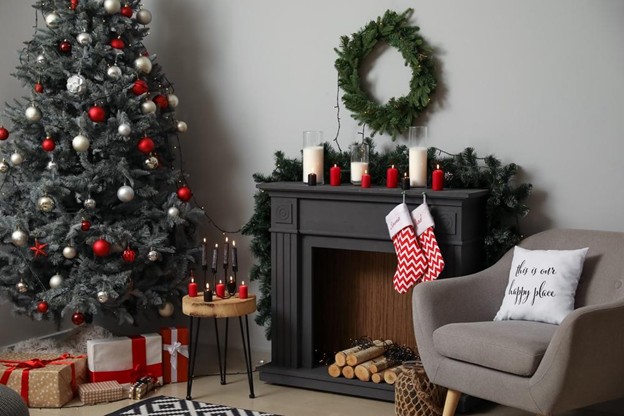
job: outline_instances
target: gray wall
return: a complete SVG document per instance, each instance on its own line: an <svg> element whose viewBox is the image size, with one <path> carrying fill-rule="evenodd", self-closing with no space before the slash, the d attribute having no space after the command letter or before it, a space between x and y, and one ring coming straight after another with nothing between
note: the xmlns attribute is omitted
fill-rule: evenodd
<svg viewBox="0 0 624 416"><path fill-rule="evenodd" d="M506 163L515 162L523 168L520 180L533 182L535 191L530 203L533 212L521 223L526 234L553 227L587 228L624 231L621 157L624 153L624 81L624 47L624 2L601 0L512 1L508 0L436 1L315 0L311 1L268 0L166 1L144 0L145 6L155 14L146 46L161 62L181 101L178 116L191 126L183 141L185 162L194 192L217 223L230 230L242 226L252 214L254 186L251 176L254 172L269 172L273 167L273 153L280 149L290 156L299 155L302 129L324 130L327 139L333 139L336 129L336 75L333 64L340 36L350 34L389 8L400 11L413 6L416 10L412 20L435 48L440 65L440 90L427 121L432 144L453 153L472 145L480 154L494 153ZM17 81L8 76L17 63L16 49L31 36L34 14L26 0L3 0L0 4L0 102L22 94ZM379 58L368 74L372 93L381 100L406 92L409 74L396 50L390 49ZM31 334L22 332L24 318L9 318L0 335L0 345ZM355 139L357 126L343 107L340 142L343 148ZM243 276L253 262L248 253L248 239L238 236ZM255 349L268 350L260 328L253 329ZM220 241L219 233L206 224L201 233L211 241ZM380 147L389 146L388 138L378 139ZM0 315L10 315L5 307Z"/></svg>

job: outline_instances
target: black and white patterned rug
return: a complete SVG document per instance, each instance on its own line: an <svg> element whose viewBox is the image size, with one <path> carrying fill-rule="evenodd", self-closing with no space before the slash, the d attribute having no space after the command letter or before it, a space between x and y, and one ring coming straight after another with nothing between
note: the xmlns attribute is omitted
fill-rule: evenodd
<svg viewBox="0 0 624 416"><path fill-rule="evenodd" d="M153 397L123 408L105 416L277 416L270 413L241 409L220 405L180 399L172 397L162 396Z"/></svg>

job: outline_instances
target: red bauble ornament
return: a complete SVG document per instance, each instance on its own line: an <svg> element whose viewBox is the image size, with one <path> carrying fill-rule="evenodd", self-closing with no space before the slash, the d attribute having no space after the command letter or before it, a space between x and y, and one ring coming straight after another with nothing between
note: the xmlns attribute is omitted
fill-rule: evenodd
<svg viewBox="0 0 624 416"><path fill-rule="evenodd" d="M142 80L136 80L133 85L132 88L132 92L137 96L139 96L148 92L149 91L149 87L146 81Z"/></svg>
<svg viewBox="0 0 624 416"><path fill-rule="evenodd" d="M111 40L110 45L115 49L123 49L125 46L125 44L123 40L119 38L116 38Z"/></svg>
<svg viewBox="0 0 624 416"><path fill-rule="evenodd" d="M44 88L42 84L40 83L36 83L34 86L34 88L35 92L39 93L43 93L44 92Z"/></svg>
<svg viewBox="0 0 624 416"><path fill-rule="evenodd" d="M86 220L83 220L81 223L81 230L84 231L88 231L90 229L91 225L90 221Z"/></svg>
<svg viewBox="0 0 624 416"><path fill-rule="evenodd" d="M136 251L132 250L129 246L123 251L122 256L123 260L129 263L131 263L135 261L136 257Z"/></svg>
<svg viewBox="0 0 624 416"><path fill-rule="evenodd" d="M167 98L162 95L158 95L154 97L153 96L152 100L161 110L165 110L169 107L169 103Z"/></svg>
<svg viewBox="0 0 624 416"><path fill-rule="evenodd" d="M79 312L75 312L72 316L72 318L71 319L74 324L78 326L83 324L85 321L85 317L83 313Z"/></svg>
<svg viewBox="0 0 624 416"><path fill-rule="evenodd" d="M178 188L177 193L178 198L183 202L187 202L191 199L193 195L190 189L186 186L181 186L183 187Z"/></svg>
<svg viewBox="0 0 624 416"><path fill-rule="evenodd" d="M133 8L127 5L121 8L121 14L126 17L131 18L133 14Z"/></svg>
<svg viewBox="0 0 624 416"><path fill-rule="evenodd" d="M55 148L55 144L54 140L50 137L46 137L43 141L42 143L42 147L44 151L49 152L53 151Z"/></svg>
<svg viewBox="0 0 624 416"><path fill-rule="evenodd" d="M94 122L101 122L105 121L106 117L106 111L101 107L96 105L89 108L88 113L90 119Z"/></svg>
<svg viewBox="0 0 624 416"><path fill-rule="evenodd" d="M8 139L9 135L9 131L5 128L4 127L0 127L0 140L4 140Z"/></svg>
<svg viewBox="0 0 624 416"><path fill-rule="evenodd" d="M37 311L43 314L44 314L48 311L49 307L48 303L44 301L42 301L38 303L37 307Z"/></svg>
<svg viewBox="0 0 624 416"><path fill-rule="evenodd" d="M71 52L72 48L70 41L64 40L59 44L59 51L62 53L67 54Z"/></svg>
<svg viewBox="0 0 624 416"><path fill-rule="evenodd" d="M148 154L150 153L154 150L155 146L153 140L149 137L146 136L139 140L139 141L137 145L138 150L143 153Z"/></svg>
<svg viewBox="0 0 624 416"><path fill-rule="evenodd" d="M111 249L110 243L103 239L99 239L94 242L92 249L93 248L94 255L101 257L107 256L110 252L110 247Z"/></svg>
<svg viewBox="0 0 624 416"><path fill-rule="evenodd" d="M77 8L79 1L80 0L71 0L71 10L75 10Z"/></svg>

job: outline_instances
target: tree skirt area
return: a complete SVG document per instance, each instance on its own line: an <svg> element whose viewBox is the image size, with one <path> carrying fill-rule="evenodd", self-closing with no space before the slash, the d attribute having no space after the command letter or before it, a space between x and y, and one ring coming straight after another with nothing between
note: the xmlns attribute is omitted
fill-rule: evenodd
<svg viewBox="0 0 624 416"><path fill-rule="evenodd" d="M216 404L204 403L196 401L186 400L164 396L156 396L123 408L105 416L129 416L138 415L145 416L149 415L160 416L226 416L276 416L274 414L230 407Z"/></svg>

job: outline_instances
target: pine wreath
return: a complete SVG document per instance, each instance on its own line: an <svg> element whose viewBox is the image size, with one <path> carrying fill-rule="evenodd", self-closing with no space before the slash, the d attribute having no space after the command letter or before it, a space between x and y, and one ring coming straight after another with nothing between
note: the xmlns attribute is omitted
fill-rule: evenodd
<svg viewBox="0 0 624 416"><path fill-rule="evenodd" d="M414 119L423 112L430 102L430 95L435 89L437 84L433 71L434 67L431 50L419 33L419 27L409 25L408 20L414 10L410 8L400 15L393 11L389 10L375 21L371 21L357 33L341 37L341 46L335 50L339 57L335 60L335 67L338 72L338 84L344 93L342 98L345 107L353 113L352 117L362 124L368 125L371 130L371 135L378 133L390 133L394 139L408 129ZM405 60L405 64L410 67L412 74L409 94L398 98L393 97L385 104L377 104L362 88L360 77L360 66L363 60L381 40L399 51Z"/></svg>

